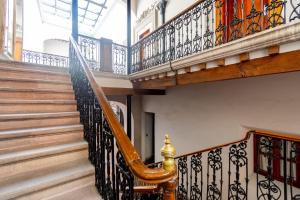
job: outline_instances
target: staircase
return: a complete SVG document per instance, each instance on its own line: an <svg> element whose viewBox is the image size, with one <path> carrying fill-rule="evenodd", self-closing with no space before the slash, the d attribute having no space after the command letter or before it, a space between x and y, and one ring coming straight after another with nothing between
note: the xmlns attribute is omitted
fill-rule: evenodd
<svg viewBox="0 0 300 200"><path fill-rule="evenodd" d="M100 198L94 187L95 181L94 167L90 163L88 159L88 144L83 138L83 127L80 123L80 119L69 74L67 70L50 67L33 66L28 64L8 62L0 62L0 199L45 199L49 200L86 199L91 200Z"/></svg>

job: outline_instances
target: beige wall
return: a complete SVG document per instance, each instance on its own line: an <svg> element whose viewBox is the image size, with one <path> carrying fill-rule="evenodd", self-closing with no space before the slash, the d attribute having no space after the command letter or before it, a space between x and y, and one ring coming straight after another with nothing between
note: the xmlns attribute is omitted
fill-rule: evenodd
<svg viewBox="0 0 300 200"><path fill-rule="evenodd" d="M154 112L156 116L155 136L156 140L156 159L160 160L159 149L162 145L164 134L169 132L179 154L190 152L226 142L232 141L243 137L246 131L245 127L252 127L283 132L296 133L300 134L300 124L298 121L300 118L300 95L299 91L300 81L300 72L284 74L235 80L207 83L173 88L167 90L167 95L163 96L143 96L143 112Z"/></svg>

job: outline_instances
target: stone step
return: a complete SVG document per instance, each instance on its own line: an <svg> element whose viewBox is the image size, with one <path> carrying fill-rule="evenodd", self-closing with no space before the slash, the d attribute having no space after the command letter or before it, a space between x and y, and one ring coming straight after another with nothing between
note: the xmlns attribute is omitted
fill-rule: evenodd
<svg viewBox="0 0 300 200"><path fill-rule="evenodd" d="M76 161L61 165L40 170L22 175L16 176L12 178L7 181L0 181L0 200L11 199L28 199L35 200L42 199L43 193L48 196L53 196L59 192L56 190L62 189L66 190L64 186L76 181L77 181L77 184L74 184L74 187L78 187L78 180L83 179L87 177L94 176L94 168L87 159L82 161ZM39 193L39 195L35 195L35 193Z"/></svg>
<svg viewBox="0 0 300 200"><path fill-rule="evenodd" d="M8 153L0 154L0 178L1 176L0 184L2 180L3 182L8 181L14 176L20 174L24 174L39 170L48 167L70 162L76 160L87 158L88 154L88 145L84 140L74 142L50 146L45 147L19 151Z"/></svg>
<svg viewBox="0 0 300 200"><path fill-rule="evenodd" d="M72 85L70 81L69 80L65 81L61 81L55 80L57 81L49 80L45 80L40 77L39 79L35 79L17 78L0 78L0 83L1 87L6 88L25 89L52 89L54 88L58 90L72 90Z"/></svg>
<svg viewBox="0 0 300 200"><path fill-rule="evenodd" d="M55 145L73 142L83 140L83 132L82 130L80 131L73 131L69 132L57 133L48 134L31 136L14 138L12 139L0 139L0 154L7 153L15 151L19 151L31 149L36 148L47 147L45 146ZM0 133L1 135L1 130Z"/></svg>
<svg viewBox="0 0 300 200"><path fill-rule="evenodd" d="M27 68L11 67L0 66L0 78L19 78L34 79L38 79L64 81L70 81L70 76L69 74L65 72L49 71L34 69Z"/></svg>
<svg viewBox="0 0 300 200"><path fill-rule="evenodd" d="M77 111L77 107L76 102L75 100L14 100L0 99L0 114L29 113L41 113L62 112L68 112Z"/></svg>
<svg viewBox="0 0 300 200"><path fill-rule="evenodd" d="M93 185L89 185L81 187L77 188L72 189L74 190L67 191L62 194L59 194L53 197L47 198L47 200L85 200L100 200L102 199L95 186Z"/></svg>
<svg viewBox="0 0 300 200"><path fill-rule="evenodd" d="M50 89L22 89L8 88L4 88L0 87L0 99L8 99L27 100L74 100L74 94L73 90Z"/></svg>
<svg viewBox="0 0 300 200"><path fill-rule="evenodd" d="M79 113L77 112L61 112L59 113L41 113L19 114L1 114L0 117L0 131L9 130L13 130L31 128L38 128L50 126L76 125L80 123Z"/></svg>
<svg viewBox="0 0 300 200"><path fill-rule="evenodd" d="M23 129L6 131L0 131L0 140L10 139L14 139L28 137L33 137L46 135L57 134L62 134L72 132L82 132L83 130L83 126L80 124L76 125L73 125L57 126L48 127L34 128Z"/></svg>
<svg viewBox="0 0 300 200"><path fill-rule="evenodd" d="M60 67L45 65L30 63L16 61L4 60L0 60L0 66L7 67L17 68L26 69L38 70L45 71L55 72L59 72L63 73L68 74L69 70L69 68L67 67Z"/></svg>

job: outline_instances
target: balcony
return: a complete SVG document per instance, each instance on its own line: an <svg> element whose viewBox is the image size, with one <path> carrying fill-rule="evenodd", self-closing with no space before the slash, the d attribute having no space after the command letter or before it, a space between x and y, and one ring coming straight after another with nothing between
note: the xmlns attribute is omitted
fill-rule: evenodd
<svg viewBox="0 0 300 200"><path fill-rule="evenodd" d="M132 65L130 77L136 85L141 87L141 82L149 80L160 80L164 78L168 81L164 86L173 86L174 82L171 77L178 75L219 67L226 66L272 55L297 50L300 28L299 20L300 18L300 5L299 1L293 0L289 1L275 0L268 1L256 0L251 1L208 0L204 1L199 1L176 16L160 27L148 36L144 38L132 46ZM236 75L227 78L236 78L246 76L241 70ZM287 48L280 46L285 45L295 43ZM275 73L281 73L281 71L275 69Z"/></svg>

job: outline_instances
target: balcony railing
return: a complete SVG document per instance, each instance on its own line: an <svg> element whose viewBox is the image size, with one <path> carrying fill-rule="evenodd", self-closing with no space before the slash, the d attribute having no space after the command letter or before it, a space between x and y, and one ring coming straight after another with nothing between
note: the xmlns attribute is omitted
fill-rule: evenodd
<svg viewBox="0 0 300 200"><path fill-rule="evenodd" d="M300 164L300 137L297 135L292 135L256 130L247 133L245 138L241 140L205 149L176 157L178 177L178 185L176 191L176 199L180 200L193 199L222 200L220 199L237 200L250 200L254 199L261 200L296 200L300 198L300 174L299 170ZM161 167L161 162L149 165L152 167ZM161 199L158 194L156 199ZM148 190L153 188L152 184ZM142 192L146 191L146 186Z"/></svg>
<svg viewBox="0 0 300 200"><path fill-rule="evenodd" d="M98 39L86 36L80 35L78 39L78 44L81 52L88 63L90 68L95 71L109 72L120 75L127 75L127 47L113 42L107 39ZM59 67L69 67L69 58L64 56L57 55L38 52L27 50L23 50L22 55L22 61L29 63L44 65Z"/></svg>
<svg viewBox="0 0 300 200"><path fill-rule="evenodd" d="M98 39L86 36L80 35L78 39L78 44L81 51L84 57L87 61L90 67L94 70L98 71L102 71L113 72L114 74L127 75L127 47L119 44L113 43L112 40L104 39Z"/></svg>
<svg viewBox="0 0 300 200"><path fill-rule="evenodd" d="M22 55L22 61L24 62L42 65L45 65L59 67L69 67L69 58L64 56L57 55L44 53L27 50L23 50Z"/></svg>
<svg viewBox="0 0 300 200"><path fill-rule="evenodd" d="M291 0L287 1L281 0L254 0L250 1L238 0L201 0L196 3L176 16L165 24L160 27L152 33L132 46L132 64L131 73L138 72L159 65L183 58L187 56L200 53L204 51L229 42L269 29L300 19L300 4L299 0Z"/></svg>

